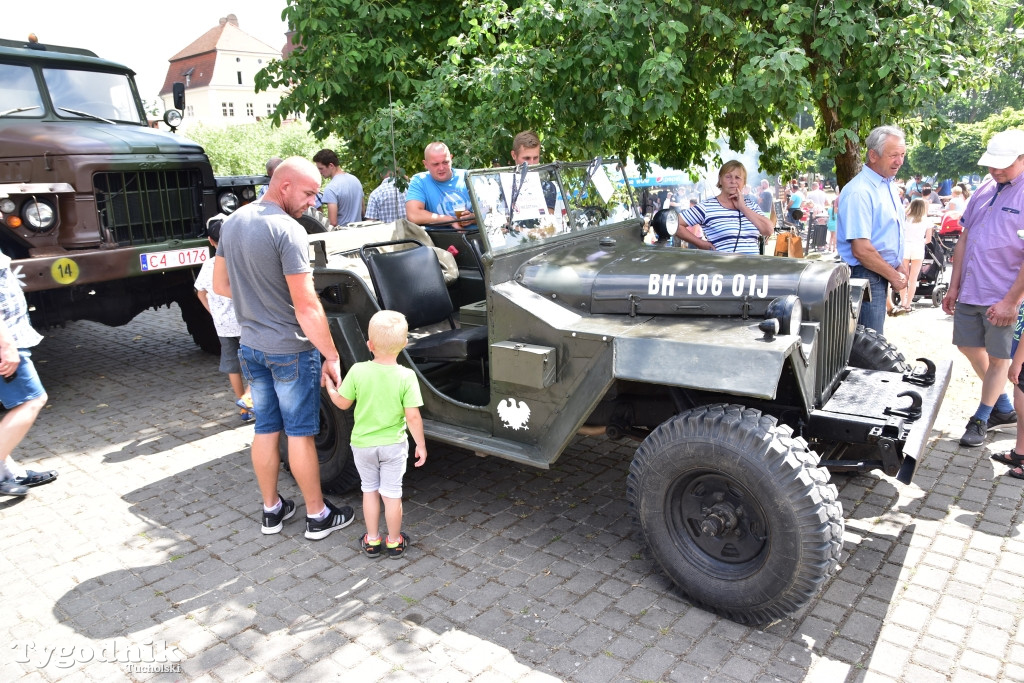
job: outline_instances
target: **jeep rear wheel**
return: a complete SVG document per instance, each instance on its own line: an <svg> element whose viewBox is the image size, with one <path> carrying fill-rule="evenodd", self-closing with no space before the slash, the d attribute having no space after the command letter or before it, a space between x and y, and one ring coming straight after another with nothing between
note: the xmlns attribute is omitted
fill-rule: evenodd
<svg viewBox="0 0 1024 683"><path fill-rule="evenodd" d="M316 449L320 470L321 488L324 493L343 494L353 490L359 485L359 475L354 464L350 443L353 424L353 415L351 410L343 411L335 407L328 396L326 388L321 388L320 394L319 411L320 429L315 438ZM288 469L288 458L287 439L282 433L279 444L280 458Z"/></svg>
<svg viewBox="0 0 1024 683"><path fill-rule="evenodd" d="M875 330L858 325L856 329L854 340L850 355L849 364L854 367L863 369L889 371L903 373L909 369L904 356L880 334Z"/></svg>
<svg viewBox="0 0 1024 683"><path fill-rule="evenodd" d="M655 429L638 448L628 475L627 497L655 560L692 602L741 623L763 624L790 615L805 605L836 569L842 545L843 519L836 491L803 440L792 436L790 427L777 425L775 418L738 405L701 406L672 418Z"/></svg>

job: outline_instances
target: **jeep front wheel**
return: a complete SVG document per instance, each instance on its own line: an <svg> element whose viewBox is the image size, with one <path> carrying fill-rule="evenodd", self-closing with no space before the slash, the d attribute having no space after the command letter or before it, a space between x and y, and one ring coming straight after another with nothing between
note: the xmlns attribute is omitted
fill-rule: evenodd
<svg viewBox="0 0 1024 683"><path fill-rule="evenodd" d="M761 624L786 617L804 606L836 569L842 545L843 517L836 490L802 438L793 437L790 428L756 410L737 405L702 406L681 414L658 426L641 444L629 469L627 498L654 558L691 602L739 622Z"/></svg>
<svg viewBox="0 0 1024 683"><path fill-rule="evenodd" d="M353 425L353 415L351 410L343 411L335 407L328 396L326 388L321 388L319 407L320 429L314 440L320 469L321 488L324 493L341 494L347 493L358 487L360 480L353 460L350 442ZM289 471L288 458L287 437L282 433L279 443L279 451L282 462Z"/></svg>

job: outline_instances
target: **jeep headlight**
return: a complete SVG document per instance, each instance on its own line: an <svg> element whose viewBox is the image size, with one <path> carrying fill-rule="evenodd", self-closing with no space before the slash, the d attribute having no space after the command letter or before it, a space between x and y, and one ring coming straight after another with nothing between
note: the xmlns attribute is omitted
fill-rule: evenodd
<svg viewBox="0 0 1024 683"><path fill-rule="evenodd" d="M226 191L219 195L218 199L218 203L220 211L225 214L229 214L235 211L239 205L239 199L237 195L230 191Z"/></svg>
<svg viewBox="0 0 1024 683"><path fill-rule="evenodd" d="M778 321L778 333L784 335L799 334L802 322L802 305L797 295L792 294L776 298L768 305L765 315L766 320L774 319Z"/></svg>
<svg viewBox="0 0 1024 683"><path fill-rule="evenodd" d="M255 197L255 189L251 186L247 186L242 189L242 196L247 202L252 201Z"/></svg>
<svg viewBox="0 0 1024 683"><path fill-rule="evenodd" d="M53 206L44 201L39 200L34 197L26 202L22 208L21 215L25 225L30 230L34 232L44 232L52 228L56 222L56 213Z"/></svg>

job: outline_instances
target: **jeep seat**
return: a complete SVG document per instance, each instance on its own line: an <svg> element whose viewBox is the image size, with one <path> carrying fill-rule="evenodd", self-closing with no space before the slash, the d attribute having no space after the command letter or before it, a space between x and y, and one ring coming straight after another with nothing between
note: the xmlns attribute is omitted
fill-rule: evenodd
<svg viewBox="0 0 1024 683"><path fill-rule="evenodd" d="M453 314L454 308L445 283L441 267L432 249L415 240L401 240L364 245L360 250L360 256L366 264L381 308L399 311L404 314L411 332L447 321L448 328L412 339L406 349L413 359L425 361L463 361L484 359L487 352L487 327L456 328ZM412 248L390 251L378 251L382 247L388 247L411 243Z"/></svg>

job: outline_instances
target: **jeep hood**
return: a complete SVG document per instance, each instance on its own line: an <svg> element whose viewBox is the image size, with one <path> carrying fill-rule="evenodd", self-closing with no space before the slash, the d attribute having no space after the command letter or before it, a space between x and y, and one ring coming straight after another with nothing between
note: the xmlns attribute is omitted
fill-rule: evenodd
<svg viewBox="0 0 1024 683"><path fill-rule="evenodd" d="M800 297L811 320L816 317L813 312L822 302L823 295L849 280L849 271L845 264L774 257L747 256L686 249L629 245L604 247L595 242L592 246L578 245L541 254L520 267L516 279L528 289L578 312L632 315L692 315L763 316L768 304L777 297L794 294Z"/></svg>
<svg viewBox="0 0 1024 683"><path fill-rule="evenodd" d="M8 119L0 124L0 145L6 157L24 157L80 155L145 154L191 154L202 153L202 148L198 144L180 136L138 125L122 124L113 125L99 122L68 122L42 121L30 122Z"/></svg>

